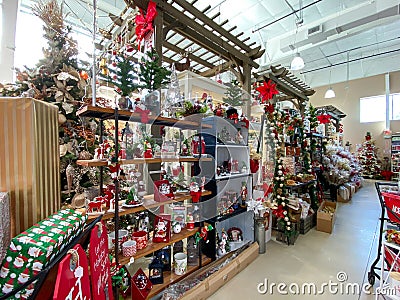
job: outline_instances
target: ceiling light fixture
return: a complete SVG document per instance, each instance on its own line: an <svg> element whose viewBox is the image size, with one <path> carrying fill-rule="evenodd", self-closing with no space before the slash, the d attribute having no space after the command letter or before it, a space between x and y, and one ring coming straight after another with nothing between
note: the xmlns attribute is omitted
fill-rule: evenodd
<svg viewBox="0 0 400 300"><path fill-rule="evenodd" d="M295 71L303 69L305 65L304 61L298 52L297 52L294 57L291 63L290 69Z"/></svg>
<svg viewBox="0 0 400 300"><path fill-rule="evenodd" d="M336 96L334 91L331 86L331 71L330 69L329 83L329 87L327 91L325 93L324 98L328 99L333 98L337 97Z"/></svg>
<svg viewBox="0 0 400 300"><path fill-rule="evenodd" d="M296 53L291 62L290 68L292 71L296 71L301 70L303 69L305 65L304 61L300 55L298 51L298 49L296 49ZM296 21L296 28L295 39L293 44L293 48L296 48L296 42L298 30L299 26L301 26L303 21L302 14L302 0L299 0L300 13L302 22L300 23Z"/></svg>

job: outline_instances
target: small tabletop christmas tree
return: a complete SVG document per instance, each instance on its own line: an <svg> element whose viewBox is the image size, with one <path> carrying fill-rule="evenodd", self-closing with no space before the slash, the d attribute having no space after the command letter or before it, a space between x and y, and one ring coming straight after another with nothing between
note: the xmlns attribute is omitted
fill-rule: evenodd
<svg viewBox="0 0 400 300"><path fill-rule="evenodd" d="M170 79L169 79L171 72L167 68L161 66L159 62L159 57L157 53L153 47L150 52L148 51L141 61L140 66L140 79L141 83L142 83L140 87L147 89L150 91L154 91L158 89L163 85L169 83Z"/></svg>

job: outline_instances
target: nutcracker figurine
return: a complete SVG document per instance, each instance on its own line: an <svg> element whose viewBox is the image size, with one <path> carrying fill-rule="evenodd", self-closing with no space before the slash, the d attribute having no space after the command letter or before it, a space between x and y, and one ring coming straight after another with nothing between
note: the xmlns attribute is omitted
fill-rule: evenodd
<svg viewBox="0 0 400 300"><path fill-rule="evenodd" d="M240 191L241 199L241 207L246 207L246 202L248 194L247 184L246 182L242 182L241 193Z"/></svg>

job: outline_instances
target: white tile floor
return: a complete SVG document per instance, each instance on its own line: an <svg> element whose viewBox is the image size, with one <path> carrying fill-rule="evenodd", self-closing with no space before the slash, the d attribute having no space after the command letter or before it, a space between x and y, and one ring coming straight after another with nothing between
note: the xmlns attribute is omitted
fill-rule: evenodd
<svg viewBox="0 0 400 300"><path fill-rule="evenodd" d="M317 297L321 299L375 299L376 296L354 293L350 289L350 295L341 293L330 293L327 286L321 295L300 294L291 291L287 288L288 295L279 294L276 287L271 295L271 288L264 294L258 293L257 288L258 284L268 279L268 285L282 283L288 284L297 283L301 289L302 283L315 283L319 292L323 283L331 281L338 284L337 276L338 272L346 272L347 280L343 283L356 283L360 286L367 283L367 274L372 261L377 257L377 241L380 207L377 195L372 181L366 181L364 187L357 192L349 203L338 203L337 216L332 235L311 229L306 235L300 235L294 246L289 246L273 241L267 242L267 252L261 255L245 269L219 290L210 299L214 300L229 299L308 299Z"/></svg>

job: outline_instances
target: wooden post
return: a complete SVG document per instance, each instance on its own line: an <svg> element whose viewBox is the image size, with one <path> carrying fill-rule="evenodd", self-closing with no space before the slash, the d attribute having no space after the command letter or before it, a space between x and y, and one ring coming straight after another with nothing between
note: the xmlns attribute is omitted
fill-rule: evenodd
<svg viewBox="0 0 400 300"><path fill-rule="evenodd" d="M251 65L244 63L243 66L243 78L244 76L243 86L242 88L251 95L251 69L252 69ZM243 109L243 113L249 118L251 113L251 99L250 97L248 102L244 105Z"/></svg>

